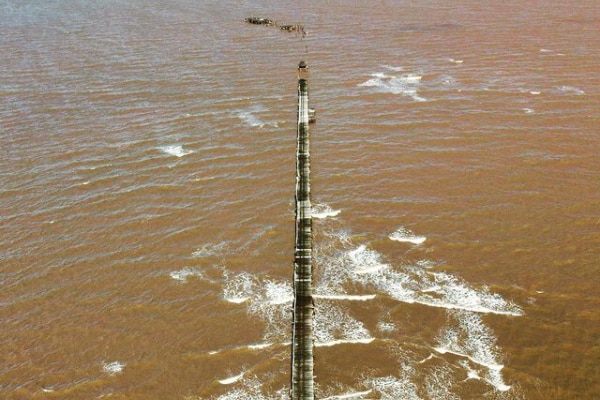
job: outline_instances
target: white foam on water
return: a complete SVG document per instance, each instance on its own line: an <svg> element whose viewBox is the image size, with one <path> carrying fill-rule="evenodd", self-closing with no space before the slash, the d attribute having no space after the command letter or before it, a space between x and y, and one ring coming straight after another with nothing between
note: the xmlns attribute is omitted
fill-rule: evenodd
<svg viewBox="0 0 600 400"><path fill-rule="evenodd" d="M286 281L279 282L271 280L261 280L257 277L247 273L233 274L225 271L225 285L223 289L223 299L233 303L245 303L249 314L264 321L266 326L263 338L265 343L276 343L288 341L290 336L289 321L293 299L293 291L290 282Z"/></svg>
<svg viewBox="0 0 600 400"><path fill-rule="evenodd" d="M224 385L228 385L236 382L243 378L244 374L244 372L243 372L239 374L231 377L220 380L218 382Z"/></svg>
<svg viewBox="0 0 600 400"><path fill-rule="evenodd" d="M311 214L313 218L322 219L324 219L330 217L334 217L340 214L341 210L335 210L330 207L330 206L322 204L315 204L312 208Z"/></svg>
<svg viewBox="0 0 600 400"><path fill-rule="evenodd" d="M434 358L434 354L432 352L429 356L417 362L417 363L422 364Z"/></svg>
<svg viewBox="0 0 600 400"><path fill-rule="evenodd" d="M535 112L535 110L530 108L523 108L522 110L527 114L531 114Z"/></svg>
<svg viewBox="0 0 600 400"><path fill-rule="evenodd" d="M439 264L431 260L422 259L424 260L419 260L415 262L416 266L423 268L428 268L426 269L432 268L438 265L440 265Z"/></svg>
<svg viewBox="0 0 600 400"><path fill-rule="evenodd" d="M263 384L256 378L249 378L243 377L236 382L240 386L216 398L215 400L289 400L289 389L284 388L277 391L277 392L266 395L262 392L262 388Z"/></svg>
<svg viewBox="0 0 600 400"><path fill-rule="evenodd" d="M331 347L342 344L368 344L374 341L376 339L374 338L370 338L366 339L352 339L338 340L334 340L327 342L316 342L313 347Z"/></svg>
<svg viewBox="0 0 600 400"><path fill-rule="evenodd" d="M238 304L247 301L252 295L256 285L255 278L251 274L243 273L238 275L231 277L226 274L226 283L223 292L223 298L229 302Z"/></svg>
<svg viewBox="0 0 600 400"><path fill-rule="evenodd" d="M572 86L568 86L564 85L566 86L560 86L555 88L555 89L558 93L559 94L572 95L576 95L580 96L581 95L585 95L584 91L576 87Z"/></svg>
<svg viewBox="0 0 600 400"><path fill-rule="evenodd" d="M541 94L541 91L530 91L529 93L532 95L537 95Z"/></svg>
<svg viewBox="0 0 600 400"><path fill-rule="evenodd" d="M221 255L228 249L229 245L226 241L222 241L224 242L206 244L198 248L192 252L192 257L197 258L207 258L216 256Z"/></svg>
<svg viewBox="0 0 600 400"><path fill-rule="evenodd" d="M238 116L245 124L250 126L253 127L260 127L263 123L262 121L255 116L252 112L248 111L244 112L239 112Z"/></svg>
<svg viewBox="0 0 600 400"><path fill-rule="evenodd" d="M454 380L452 368L445 366L441 367L433 368L425 378L425 388L430 399L459 400L461 398L451 392L452 384ZM432 358L433 354L429 357Z"/></svg>
<svg viewBox="0 0 600 400"><path fill-rule="evenodd" d="M436 351L441 354L450 353L468 359L476 366L483 367L482 371L478 371L472 368L467 369L468 376L483 375L482 379L499 391L506 391L511 388L504 383L501 371L504 367L499 360L501 356L500 351L496 343L496 339L491 330L482 321L480 316L476 313L465 311L454 311L449 314L458 325L444 328L438 337L439 346L435 347Z"/></svg>
<svg viewBox="0 0 600 400"><path fill-rule="evenodd" d="M250 107L250 109L241 111L237 114L238 118L246 125L252 127L264 128L268 126L273 127L279 127L278 121L266 122L260 119L256 114L266 111L269 111L262 106L258 105L256 106Z"/></svg>
<svg viewBox="0 0 600 400"><path fill-rule="evenodd" d="M249 298L247 297L224 297L225 300L231 303L237 304L241 304L247 301L248 301Z"/></svg>
<svg viewBox="0 0 600 400"><path fill-rule="evenodd" d="M317 299L334 300L339 300L360 301L366 301L375 299L376 295L377 294L367 295L318 295L318 294L313 296L313 298Z"/></svg>
<svg viewBox="0 0 600 400"><path fill-rule="evenodd" d="M272 342L264 342L262 343L255 343L237 346L227 346L219 349L213 350L207 352L208 355L214 355L219 354L225 351L229 352L233 352L241 350L260 350L276 345ZM282 346L286 346L289 344L284 342L282 343L277 343Z"/></svg>
<svg viewBox="0 0 600 400"><path fill-rule="evenodd" d="M522 315L520 308L513 304L503 299L500 295L492 293L485 287L477 289L470 287L466 282L444 272L436 272L416 266L403 266L400 270L395 270L381 261L381 256L376 251L368 249L365 245L360 245L358 248L347 253L350 262L351 272L350 279L367 286L373 286L397 300L408 303L417 303L440 308L466 310L482 313L491 313L507 315Z"/></svg>
<svg viewBox="0 0 600 400"><path fill-rule="evenodd" d="M335 289L335 285L360 284L372 291L387 294L392 298L405 303L417 303L433 307L446 309L460 329L452 325L444 329L444 340L435 349L437 354L452 353L467 360L471 368L466 370L465 375L471 379L478 377L500 391L506 391L511 388L503 382L501 370L500 351L495 345L495 338L491 330L483 324L478 314L489 313L504 315L522 315L521 308L490 291L485 287L475 288L459 278L447 273L433 270L439 264L428 260L420 260L413 265L393 266L383 261L383 257L364 243L352 249L351 240L346 238L342 244L343 248L351 249L336 252L330 247L322 262L326 267L320 280L327 283L323 287ZM455 395L446 390L444 385L435 383L433 379L429 384L430 398L441 398L456 399ZM404 398L401 396L393 397L396 393L392 390L388 398ZM378 322L378 329L383 332L383 324ZM431 355L420 363L423 363L435 356ZM449 375L450 382L457 380Z"/></svg>
<svg viewBox="0 0 600 400"><path fill-rule="evenodd" d="M103 371L106 373L113 375L122 372L126 364L122 363L118 361L113 361L115 362L103 363Z"/></svg>
<svg viewBox="0 0 600 400"><path fill-rule="evenodd" d="M182 145L167 145L169 146L165 146L158 148L162 151L167 154L178 157L182 157L189 154L190 154L194 152L190 150L184 150Z"/></svg>
<svg viewBox="0 0 600 400"><path fill-rule="evenodd" d="M365 244L354 246L352 236L348 231L324 232L326 240L320 240L317 249L323 266L316 275L314 337L316 348L344 344L359 344L371 346L375 339L361 321L354 317L344 301L369 301L380 293L402 302L423 304L434 307L448 309L449 319L436 338L435 352L420 362L408 353L401 357L400 377L363 378L361 384L372 388L372 396L384 399L420 399L419 394L430 398L459 399L449 390L464 379L479 379L495 388L497 392L509 390L502 377L501 355L492 331L484 325L477 313L492 313L510 315L522 315L520 308L484 288L475 288L459 278L432 268L440 265L429 260L420 260L412 265L394 266L383 260L383 256ZM253 350L259 350L274 344L289 343L290 338L289 319L292 311L293 291L290 282L265 279L246 273L236 274L225 272L225 286L222 297L230 300L244 299L249 314L264 321L266 325L262 341L240 347ZM225 379L226 382L237 377L235 389L219 398L225 400L250 399L273 399L273 392L266 396L261 392L262 384L257 380L250 384L247 378L237 375ZM377 324L377 330L387 337L397 327L384 319ZM354 295L345 292L351 286L355 294L358 285L376 294ZM283 399L289 397L289 392L283 389L275 394ZM460 358L457 364L456 358L442 355L449 352ZM459 367L466 372L462 379L457 372ZM433 357L438 359L433 363L425 363ZM439 367L439 363L444 361L447 365ZM420 382L418 388L411 380ZM426 369L427 375L420 376Z"/></svg>
<svg viewBox="0 0 600 400"><path fill-rule="evenodd" d="M371 389L365 391L348 393L340 395L335 395L324 398L321 400L326 400L345 399L350 399L364 396L369 395L372 391Z"/></svg>
<svg viewBox="0 0 600 400"><path fill-rule="evenodd" d="M377 327L379 331L384 332L392 332L396 330L397 329L395 324L390 322L380 321L377 323Z"/></svg>
<svg viewBox="0 0 600 400"><path fill-rule="evenodd" d="M358 248L347 253L348 257L350 258L351 264L354 268L352 272L355 274L367 274L377 272L383 269L389 268L389 265L382 263L379 253L368 249L366 245L360 245Z"/></svg>
<svg viewBox="0 0 600 400"><path fill-rule="evenodd" d="M198 277L202 277L204 276L202 272L198 270L191 268L187 268L187 267L183 269L178 271L173 271L169 273L170 277L175 280L182 282L187 282L188 277L192 277L194 276Z"/></svg>
<svg viewBox="0 0 600 400"><path fill-rule="evenodd" d="M265 284L265 292L266 298L269 303L273 305L277 305L289 303L293 302L294 298L293 293L291 286L287 283L283 282L280 283L271 281L267 281Z"/></svg>
<svg viewBox="0 0 600 400"><path fill-rule="evenodd" d="M433 287L439 288L436 292L437 297L426 295L419 301L425 304L450 309L455 309L472 311L480 313L490 313L506 315L518 316L522 315L522 310L514 304L506 301L499 295L495 293L490 293L487 287L477 289L469 287L467 283L456 277L443 272L432 272L422 276L424 281L428 278L433 279Z"/></svg>
<svg viewBox="0 0 600 400"><path fill-rule="evenodd" d="M465 380L473 379L476 380L481 380L481 377L478 372L471 368L467 360L461 360L460 362L459 360L459 365L463 367L467 372L467 377Z"/></svg>
<svg viewBox="0 0 600 400"><path fill-rule="evenodd" d="M540 52L545 52L543 53L552 52L552 50L548 49L542 48L541 50L540 48Z"/></svg>
<svg viewBox="0 0 600 400"><path fill-rule="evenodd" d="M369 382L373 387L375 391L379 393L381 399L390 400L396 400L400 399L405 400L421 400L421 398L418 394L418 387L407 377L399 378L391 376L386 377L382 377L371 379Z"/></svg>
<svg viewBox="0 0 600 400"><path fill-rule="evenodd" d="M355 319L344 309L338 305L329 303L319 302L316 306L314 318L314 324L315 328L314 335L315 346L329 346L344 343L369 343L374 340L368 331L361 322Z"/></svg>
<svg viewBox="0 0 600 400"><path fill-rule="evenodd" d="M457 60L453 58L449 58L448 61L456 64L462 64L463 62L463 60Z"/></svg>
<svg viewBox="0 0 600 400"><path fill-rule="evenodd" d="M396 231L389 235L389 239L400 242L405 242L412 243L418 245L423 243L427 240L425 236L419 236L415 235L412 231L404 227L399 227Z"/></svg>
<svg viewBox="0 0 600 400"><path fill-rule="evenodd" d="M367 87L374 88L378 91L386 93L397 94L409 97L418 102L426 101L426 99L418 95L417 93L422 77L421 75L409 73L398 75L389 75L383 72L372 73L370 79L357 85L359 87Z"/></svg>
<svg viewBox="0 0 600 400"><path fill-rule="evenodd" d="M248 345L248 349L255 350L260 350L266 348L267 348L273 345L273 343L258 343L260 344L256 344Z"/></svg>
<svg viewBox="0 0 600 400"><path fill-rule="evenodd" d="M382 67L392 71L399 72L399 71L403 71L405 69L402 67L396 67L388 65L383 65Z"/></svg>

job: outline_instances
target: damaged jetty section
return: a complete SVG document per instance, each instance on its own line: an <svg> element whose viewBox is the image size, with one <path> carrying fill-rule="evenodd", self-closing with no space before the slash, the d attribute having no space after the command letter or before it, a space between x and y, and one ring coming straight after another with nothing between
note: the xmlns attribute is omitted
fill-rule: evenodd
<svg viewBox="0 0 600 400"><path fill-rule="evenodd" d="M293 287L294 294L293 315L292 344L291 400L314 400L314 388L313 327L314 305L312 290L312 213L310 186L310 149L308 93L308 69L306 63L301 61L298 68L298 113L297 136L296 193L295 244Z"/></svg>
<svg viewBox="0 0 600 400"><path fill-rule="evenodd" d="M280 24L272 19L260 17L256 17L252 16L253 17L246 17L245 20L248 23L256 25L274 26L279 28L280 30L288 32L294 32L299 35L303 38L307 35L303 24Z"/></svg>
<svg viewBox="0 0 600 400"><path fill-rule="evenodd" d="M257 17L249 17L245 18L245 20L246 22L257 25L273 25L274 23L274 21L270 19Z"/></svg>

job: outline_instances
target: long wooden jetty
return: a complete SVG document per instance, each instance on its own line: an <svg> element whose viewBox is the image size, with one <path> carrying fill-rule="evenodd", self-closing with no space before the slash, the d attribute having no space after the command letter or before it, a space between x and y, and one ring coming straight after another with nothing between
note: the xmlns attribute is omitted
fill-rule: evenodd
<svg viewBox="0 0 600 400"><path fill-rule="evenodd" d="M305 62L301 61L298 68L297 160L296 169L296 196L294 276L293 287L294 293L293 316L292 349L291 400L314 400L313 320L314 312L314 305L312 293L312 209L310 197L310 149L308 93L308 69Z"/></svg>

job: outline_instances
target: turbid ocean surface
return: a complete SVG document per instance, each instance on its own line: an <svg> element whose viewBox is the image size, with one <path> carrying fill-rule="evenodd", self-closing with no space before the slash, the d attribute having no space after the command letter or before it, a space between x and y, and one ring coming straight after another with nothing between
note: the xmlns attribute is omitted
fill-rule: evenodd
<svg viewBox="0 0 600 400"><path fill-rule="evenodd" d="M412 1L120 0L0 0L0 399L280 400L289 398L296 133L297 65L302 59L309 65L310 106L317 110L317 123L310 126L315 277L315 383L317 399L464 400L590 400L600 398L600 10L597 0ZM243 22L249 16L272 18L281 24L304 24L307 36Z"/></svg>

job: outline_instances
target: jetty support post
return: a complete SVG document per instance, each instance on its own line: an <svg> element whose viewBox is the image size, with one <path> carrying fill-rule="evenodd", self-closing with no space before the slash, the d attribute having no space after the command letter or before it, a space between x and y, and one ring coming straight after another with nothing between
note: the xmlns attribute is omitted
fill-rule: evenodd
<svg viewBox="0 0 600 400"><path fill-rule="evenodd" d="M298 68L298 106L296 190L295 247L293 288L294 292L292 345L291 400L314 400L313 318L314 314L314 306L312 292L312 224L310 192L310 151L309 128L308 83L308 69L305 62L301 61Z"/></svg>

